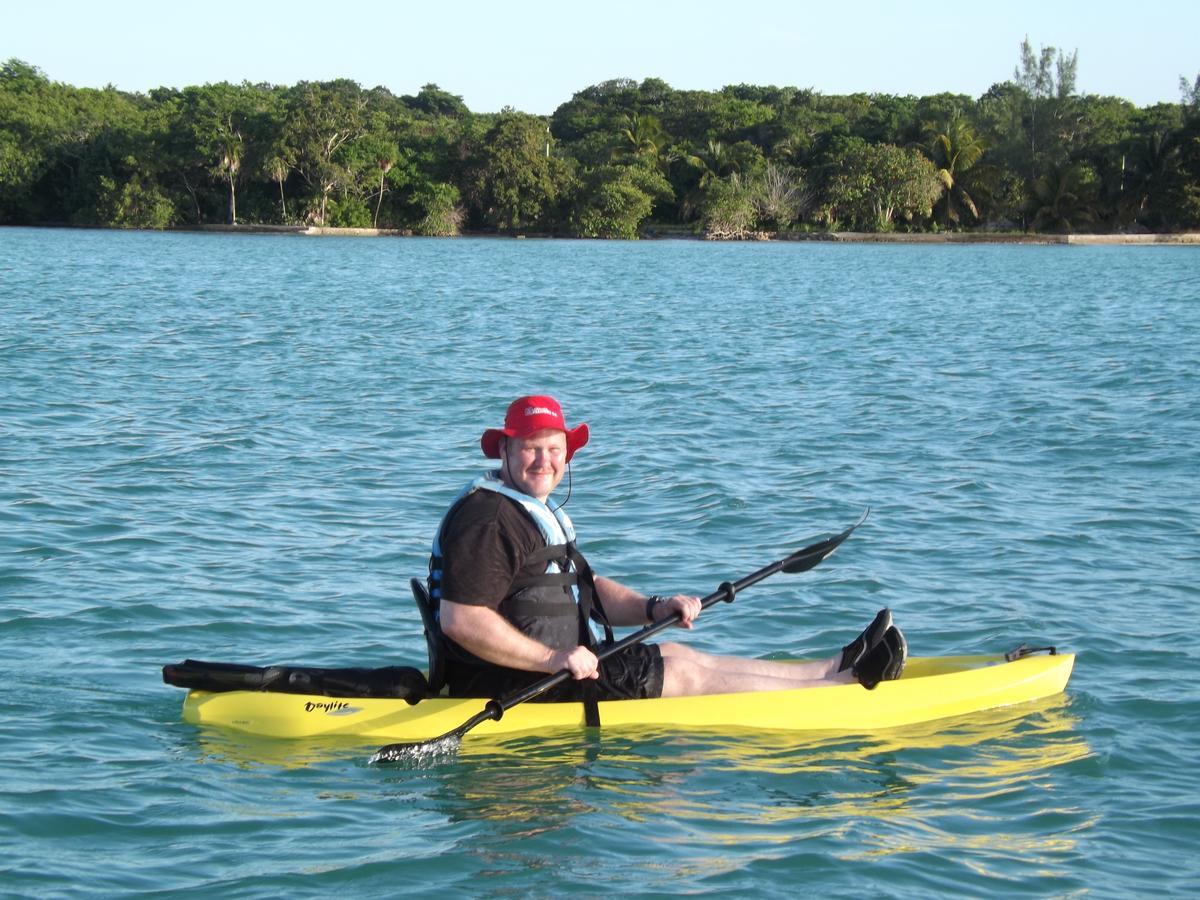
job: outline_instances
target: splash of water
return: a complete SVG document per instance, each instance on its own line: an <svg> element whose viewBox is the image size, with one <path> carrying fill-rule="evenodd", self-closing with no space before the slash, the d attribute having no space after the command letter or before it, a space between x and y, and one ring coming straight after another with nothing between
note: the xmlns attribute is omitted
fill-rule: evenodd
<svg viewBox="0 0 1200 900"><path fill-rule="evenodd" d="M416 766L423 766L441 757L455 754L461 744L461 737L452 734L430 741L390 745L375 753L368 761L368 765L391 764L406 764Z"/></svg>

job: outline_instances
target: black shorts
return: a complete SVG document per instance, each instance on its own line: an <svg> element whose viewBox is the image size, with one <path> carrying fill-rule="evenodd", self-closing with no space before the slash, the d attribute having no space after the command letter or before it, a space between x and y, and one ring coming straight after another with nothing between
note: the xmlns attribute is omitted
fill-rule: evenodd
<svg viewBox="0 0 1200 900"><path fill-rule="evenodd" d="M600 662L600 679L593 681L569 680L557 685L529 702L569 702L584 700L585 685L595 685L597 700L642 699L662 697L664 666L660 648L653 644L635 644ZM447 660L446 679L451 697L497 698L523 689L545 678L547 674L499 667L478 667Z"/></svg>

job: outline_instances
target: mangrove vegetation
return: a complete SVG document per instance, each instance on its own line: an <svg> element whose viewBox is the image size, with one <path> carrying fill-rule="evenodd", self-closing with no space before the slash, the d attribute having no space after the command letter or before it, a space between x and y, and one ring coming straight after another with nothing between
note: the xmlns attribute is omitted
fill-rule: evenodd
<svg viewBox="0 0 1200 900"><path fill-rule="evenodd" d="M1180 101L1139 108L1126 100L1076 92L1076 56L1024 42L1013 74L978 98L950 93L920 97L870 93L836 97L793 87L734 85L715 91L676 90L662 80L614 80L582 89L546 118L507 108L498 113L473 114L459 97L432 84L404 97L346 79L285 85L220 83L139 93L75 87L52 81L36 67L14 59L0 66L0 224L59 224L154 228L216 224L311 225L392 229L423 236L486 232L632 238L652 228L734 238L779 231L1173 232L1200 229L1200 81L1180 80Z"/></svg>

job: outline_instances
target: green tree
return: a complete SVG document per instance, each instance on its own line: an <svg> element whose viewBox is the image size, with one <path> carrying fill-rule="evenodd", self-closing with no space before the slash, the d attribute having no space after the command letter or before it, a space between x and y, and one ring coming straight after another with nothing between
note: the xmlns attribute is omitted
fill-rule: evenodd
<svg viewBox="0 0 1200 900"><path fill-rule="evenodd" d="M670 138L663 129L661 122L656 116L633 113L624 117L624 124L620 131L621 142L613 153L614 161L634 161L648 158L660 171L665 171L674 157L669 150Z"/></svg>
<svg viewBox="0 0 1200 900"><path fill-rule="evenodd" d="M1156 196L1160 202L1153 204L1157 212L1156 220L1151 219L1150 226L1161 226L1165 197L1160 195L1169 189L1181 158L1181 148L1173 131L1156 130L1146 134L1140 135L1129 143L1126 157L1127 164L1125 182L1122 186L1123 213L1122 220L1128 222L1138 221L1146 214L1147 207Z"/></svg>
<svg viewBox="0 0 1200 900"><path fill-rule="evenodd" d="M256 120L266 114L267 102L264 89L245 83L238 85L223 82L185 89L180 99L182 116L191 134L193 143L210 175L223 184L227 194L226 223L237 225L237 188L242 178L243 166L255 138L262 135L262 129L256 126Z"/></svg>
<svg viewBox="0 0 1200 900"><path fill-rule="evenodd" d="M103 90L81 89L51 82L39 69L18 60L10 60L0 67L0 223L72 222L82 224L106 224L108 185L126 184L136 175L147 189L156 188L163 161L158 145L160 124L152 104L143 97L122 93L111 87Z"/></svg>
<svg viewBox="0 0 1200 900"><path fill-rule="evenodd" d="M370 197L373 212L370 221L372 227L378 228L385 192L403 188L409 180L410 167L409 150L399 147L392 121L385 111L376 109L370 113L367 129L358 139L347 145L342 157L344 176L339 187L342 196L354 195L364 200Z"/></svg>
<svg viewBox="0 0 1200 900"><path fill-rule="evenodd" d="M743 162L742 155L723 142L710 140L706 146L688 155L687 162L700 171L699 186L703 189L712 183L742 170Z"/></svg>
<svg viewBox="0 0 1200 900"><path fill-rule="evenodd" d="M757 101L740 97L736 91L726 88L717 95L714 102L707 111L707 132L715 136L729 140L747 139L760 144L777 116L773 107Z"/></svg>
<svg viewBox="0 0 1200 900"><path fill-rule="evenodd" d="M866 96L864 104L849 129L850 133L858 136L873 144L885 143L901 146L914 143L920 139L922 120L921 102L915 97L884 94L871 94ZM925 115L937 115L936 111L925 111Z"/></svg>
<svg viewBox="0 0 1200 900"><path fill-rule="evenodd" d="M855 137L844 141L825 169L823 218L830 224L839 220L865 231L892 231L898 219L909 221L931 215L933 204L944 190L936 166L918 151L886 144L872 145Z"/></svg>
<svg viewBox="0 0 1200 900"><path fill-rule="evenodd" d="M727 177L710 182L705 188L700 218L702 231L707 237L715 239L741 239L749 236L758 229L758 221L753 184L735 171Z"/></svg>
<svg viewBox="0 0 1200 900"><path fill-rule="evenodd" d="M573 147L587 142L595 136L604 136L607 145L607 136L620 128L630 115L637 111L636 101L637 91L636 84L627 78L614 82L607 82L589 87L574 94L571 99L557 108L550 119L551 130L556 139ZM606 154L611 152L611 147L606 147Z"/></svg>
<svg viewBox="0 0 1200 900"><path fill-rule="evenodd" d="M1169 230L1194 230L1200 227L1200 116L1193 115L1171 138L1170 157L1169 164L1165 165L1149 198L1147 216L1153 227Z"/></svg>
<svg viewBox="0 0 1200 900"><path fill-rule="evenodd" d="M373 227L379 228L379 214L383 199L387 175L392 172L399 154L398 150L394 144L376 154L376 162L379 169L379 190L373 220Z"/></svg>
<svg viewBox="0 0 1200 900"><path fill-rule="evenodd" d="M412 193L412 203L418 211L413 229L414 233L424 236L456 236L460 233L466 218L466 211L462 203L459 189L451 184L427 182L417 187Z"/></svg>
<svg viewBox="0 0 1200 900"><path fill-rule="evenodd" d="M637 239L642 224L651 214L656 203L671 196L670 185L655 166L644 164L610 165L588 170L577 184L575 200L570 218L571 232L579 237Z"/></svg>
<svg viewBox="0 0 1200 900"><path fill-rule="evenodd" d="M99 220L108 225L124 228L146 228L161 229L173 223L175 208L156 183L135 172L126 180L119 183L109 176L101 176L99 180L99 196L96 208Z"/></svg>
<svg viewBox="0 0 1200 900"><path fill-rule="evenodd" d="M1072 233L1094 222L1098 180L1093 169L1083 164L1076 163L1063 166L1051 165L1033 184L1030 197L1029 210L1031 226L1035 231Z"/></svg>
<svg viewBox="0 0 1200 900"><path fill-rule="evenodd" d="M353 81L341 79L323 83L301 82L288 92L283 139L295 169L315 193L310 217L318 224L326 224L330 196L335 189L347 181L348 175L344 160L346 146L360 137L365 132L364 117L366 101L359 86Z"/></svg>
<svg viewBox="0 0 1200 900"><path fill-rule="evenodd" d="M706 145L681 155L693 177L681 187L682 200L680 206L683 219L688 222L712 207L719 196L722 203L731 203L733 197L748 189L743 182L736 190L726 184L720 184L735 174L752 175L761 170L765 163L762 153L757 146L745 141L730 145L717 140L709 140ZM716 190L715 194L709 196L710 190Z"/></svg>
<svg viewBox="0 0 1200 900"><path fill-rule="evenodd" d="M54 170L49 174L58 189L56 204L65 212L67 221L76 224L114 224L111 217L121 206L113 203L109 184L120 186L137 181L136 188L145 195L155 194L165 197L164 181L172 161L163 151L162 140L166 119L147 97L123 93L110 87L101 90L71 89L71 100L76 109L73 132L61 149ZM173 207L166 224L174 223L177 214ZM152 205L138 201L133 208L144 209Z"/></svg>
<svg viewBox="0 0 1200 900"><path fill-rule="evenodd" d="M424 234L454 234L467 227L631 236L647 221L700 223L714 232L780 229L800 221L872 229L927 227L931 195L939 226L960 227L981 219L1058 230L1143 227L1158 230L1196 227L1200 214L1200 81L1180 80L1181 102L1139 109L1119 98L1076 95L1077 54L1032 46L1026 37L1012 81L995 85L977 101L952 93L915 97L881 93L829 96L792 87L737 85L714 91L676 91L660 79L618 79L579 91L547 121L510 110L498 115L472 115L460 98L430 83L410 98L344 80L283 86L223 84L153 89L147 95L77 88L51 81L35 67L13 59L0 66L0 223L49 222L155 227L182 221L291 221L405 227ZM934 162L923 169L917 146Z"/></svg>
<svg viewBox="0 0 1200 900"><path fill-rule="evenodd" d="M72 131L72 116L65 96L66 90L52 83L38 68L11 58L0 67L0 223L24 222L36 218L39 201L35 186L50 170Z"/></svg>
<svg viewBox="0 0 1200 900"><path fill-rule="evenodd" d="M756 178L751 195L758 225L764 228L779 230L788 228L802 220L812 207L814 196L801 170L769 162Z"/></svg>
<svg viewBox="0 0 1200 900"><path fill-rule="evenodd" d="M930 158L937 168L937 175L943 187L941 210L942 222L949 227L961 225L964 210L976 221L980 216L979 209L970 189L970 175L985 153L985 146L969 120L959 113L940 123L927 122L924 127L926 138L925 146Z"/></svg>
<svg viewBox="0 0 1200 900"><path fill-rule="evenodd" d="M1020 64L1014 71L1013 81L1026 93L1028 114L1028 136L1031 163L1036 166L1039 155L1047 149L1043 146L1047 141L1045 131L1056 115L1069 108L1066 102L1074 95L1078 62L1077 50L1069 56L1053 46L1042 46L1035 55L1027 35L1020 48L1021 55Z"/></svg>
<svg viewBox="0 0 1200 900"><path fill-rule="evenodd" d="M280 222L286 224L288 220L287 212L286 199L284 188L292 167L287 155L287 149L277 143L267 153L263 162L263 173L277 185L279 195L280 211Z"/></svg>
<svg viewBox="0 0 1200 900"><path fill-rule="evenodd" d="M501 113L473 153L467 177L469 202L479 214L483 224L505 232L551 228L557 223L558 206L569 184L570 174L565 164L550 153L552 140L547 122L536 116L509 111Z"/></svg>
<svg viewBox="0 0 1200 900"><path fill-rule="evenodd" d="M1014 69L1013 80L1029 96L1035 100L1045 99L1053 94L1054 80L1052 69L1057 51L1054 47L1041 46L1039 54L1035 55L1027 35L1020 46L1021 59L1018 67Z"/></svg>
<svg viewBox="0 0 1200 900"><path fill-rule="evenodd" d="M1179 127L1178 109L1172 104L1162 105L1169 113L1165 118L1154 113L1148 120L1128 101L1114 97L1087 96L1076 99L1077 132L1070 140L1072 149L1067 161L1087 164L1097 176L1096 205L1093 224L1107 228L1128 228L1140 217L1143 200L1134 196L1150 186L1146 172L1141 165L1147 146L1139 133L1154 120L1152 129L1168 135Z"/></svg>
<svg viewBox="0 0 1200 900"><path fill-rule="evenodd" d="M452 117L459 118L468 116L470 113L463 101L462 97L443 90L436 84L432 83L423 86L415 97L407 96L401 99L412 109L432 117Z"/></svg>
<svg viewBox="0 0 1200 900"><path fill-rule="evenodd" d="M741 239L760 231L785 229L799 221L811 208L814 196L801 171L769 162L763 166L748 173L734 172L725 178L710 181L704 190L700 217L701 229L710 238Z"/></svg>

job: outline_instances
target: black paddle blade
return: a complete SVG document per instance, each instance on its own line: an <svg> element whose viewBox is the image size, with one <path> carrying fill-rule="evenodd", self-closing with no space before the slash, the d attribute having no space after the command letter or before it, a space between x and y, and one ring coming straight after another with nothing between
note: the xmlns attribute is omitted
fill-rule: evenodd
<svg viewBox="0 0 1200 900"><path fill-rule="evenodd" d="M782 572L789 574L795 574L807 571L813 568L834 552L866 519L870 512L869 506L856 523L839 534L811 545L792 554L782 562Z"/></svg>

